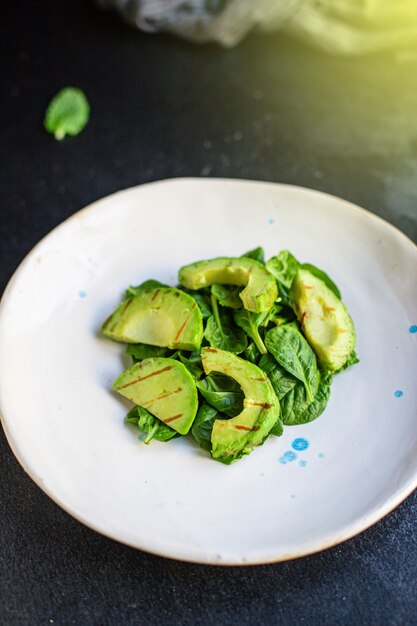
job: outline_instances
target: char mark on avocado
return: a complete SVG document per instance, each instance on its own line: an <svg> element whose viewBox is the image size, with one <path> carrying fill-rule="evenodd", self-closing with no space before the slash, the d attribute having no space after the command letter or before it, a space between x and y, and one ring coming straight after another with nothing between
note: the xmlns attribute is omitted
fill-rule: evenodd
<svg viewBox="0 0 417 626"><path fill-rule="evenodd" d="M117 388L120 390L149 378L160 374L173 368L171 367L173 366L166 366L166 367L151 373L145 376L137 378Z"/></svg>
<svg viewBox="0 0 417 626"><path fill-rule="evenodd" d="M132 296L126 303L123 308L120 315L123 315L126 311L128 307L129 307L133 300Z"/></svg>
<svg viewBox="0 0 417 626"><path fill-rule="evenodd" d="M184 414L180 413L164 420L164 423L167 424L181 417Z"/></svg>
<svg viewBox="0 0 417 626"><path fill-rule="evenodd" d="M188 321L190 316L186 318L180 327L175 337L175 341L178 341Z"/></svg>
<svg viewBox="0 0 417 626"><path fill-rule="evenodd" d="M158 295L160 291L160 288L158 288L158 290L157 288L152 296L151 301L154 301Z"/></svg>
<svg viewBox="0 0 417 626"><path fill-rule="evenodd" d="M245 400L244 403L247 406L260 406L265 409L269 409L273 407L272 406L270 403L264 402L254 402L249 400Z"/></svg>
<svg viewBox="0 0 417 626"><path fill-rule="evenodd" d="M182 391L182 387L178 387L178 388L172 391L161 394L151 400L147 401L144 405L145 406L151 405L155 401L164 399L174 394L178 393Z"/></svg>

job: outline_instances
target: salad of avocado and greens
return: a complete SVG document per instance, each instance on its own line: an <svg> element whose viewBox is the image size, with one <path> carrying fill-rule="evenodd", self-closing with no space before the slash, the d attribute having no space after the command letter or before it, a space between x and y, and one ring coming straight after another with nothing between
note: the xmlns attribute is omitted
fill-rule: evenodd
<svg viewBox="0 0 417 626"><path fill-rule="evenodd" d="M195 262L179 269L179 286L171 287L152 279L126 290L124 299L102 326L101 332L110 339L128 344L126 350L134 363L115 380L114 389L134 403L125 420L145 433L145 444L154 439L161 441L188 434L216 460L229 464L248 454L271 435L281 436L284 425L304 424L318 418L327 406L333 377L358 361L354 348L356 337L352 320L342 300L339 289L324 271L308 263L301 263L288 251L284 250L265 262L263 249L259 247L237 258L223 257Z"/></svg>

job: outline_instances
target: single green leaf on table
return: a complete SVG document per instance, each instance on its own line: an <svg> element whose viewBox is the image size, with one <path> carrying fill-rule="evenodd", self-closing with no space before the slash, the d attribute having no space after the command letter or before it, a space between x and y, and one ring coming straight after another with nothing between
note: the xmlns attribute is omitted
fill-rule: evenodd
<svg viewBox="0 0 417 626"><path fill-rule="evenodd" d="M263 264L265 264L264 251L263 247L258 247L254 249L247 252L242 255L240 255L244 258L250 258L254 259Z"/></svg>
<svg viewBox="0 0 417 626"><path fill-rule="evenodd" d="M324 282L329 289L334 292L335 295L341 300L341 294L337 286L327 274L327 273L313 265L308 263L303 263L300 268L308 270L312 274Z"/></svg>
<svg viewBox="0 0 417 626"><path fill-rule="evenodd" d="M261 354L266 354L267 350L259 333L259 326L263 324L268 317L269 311L258 313L254 313L245 309L241 309L233 313L234 320L238 326L244 330L255 343Z"/></svg>
<svg viewBox="0 0 417 626"><path fill-rule="evenodd" d="M55 136L55 139L61 140L67 135L75 136L81 132L88 122L90 111L89 103L84 93L79 89L72 87L66 87L59 91L50 102L46 110L44 120L44 126L47 131Z"/></svg>
<svg viewBox="0 0 417 626"><path fill-rule="evenodd" d="M127 414L125 420L128 423L135 424L142 432L146 433L146 437L144 440L144 444L149 444L152 439L156 439L163 442L181 435L174 430L162 422L142 407L138 406L134 406Z"/></svg>
<svg viewBox="0 0 417 626"><path fill-rule="evenodd" d="M126 353L132 357L132 359L135 363L142 360L146 358L160 357L164 357L169 356L172 351L164 347L154 346L146 344L138 343L140 344L129 344L126 349Z"/></svg>
<svg viewBox="0 0 417 626"><path fill-rule="evenodd" d="M279 295L282 303L289 306L291 303L289 294L292 283L300 265L296 258L287 250L282 250L277 256L273 257L267 261L266 266L267 270L277 279Z"/></svg>
<svg viewBox="0 0 417 626"><path fill-rule="evenodd" d="M204 401L198 411L190 432L200 446L201 447L206 450L211 451L212 446L211 439L211 435L214 421L219 416L217 409L216 409Z"/></svg>
<svg viewBox="0 0 417 626"><path fill-rule="evenodd" d="M218 411L229 417L234 417L243 411L243 405L244 395L238 383L233 379L222 374L211 374L205 378L196 382L197 389L202 394L206 401Z"/></svg>
<svg viewBox="0 0 417 626"><path fill-rule="evenodd" d="M239 295L240 291L243 290L241 286L224 285L216 284L211 285L211 292L216 298L220 305L234 309L239 309L243 307L243 303Z"/></svg>
<svg viewBox="0 0 417 626"><path fill-rule="evenodd" d="M316 357L312 349L296 325L292 323L269 330L265 337L265 344L268 350L278 362L284 368L304 384L309 402L313 401L319 382L319 375L317 364Z"/></svg>
<svg viewBox="0 0 417 626"><path fill-rule="evenodd" d="M168 286L154 279L149 279L140 284L136 286L129 286L125 293L125 298L129 298L129 297L138 295L144 291L148 291L159 288L167 287Z"/></svg>
<svg viewBox="0 0 417 626"><path fill-rule="evenodd" d="M212 295L211 299L212 305L213 315L208 318L204 334L211 347L220 349L237 354L243 352L247 346L247 337L244 331L239 327L234 324L233 319L230 313L226 308L218 306L217 299Z"/></svg>

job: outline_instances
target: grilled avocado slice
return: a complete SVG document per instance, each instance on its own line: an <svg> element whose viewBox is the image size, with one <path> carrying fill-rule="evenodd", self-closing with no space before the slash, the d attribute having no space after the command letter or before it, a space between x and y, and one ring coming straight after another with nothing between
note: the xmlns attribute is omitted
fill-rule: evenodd
<svg viewBox="0 0 417 626"><path fill-rule="evenodd" d="M279 295L275 278L265 269L264 265L255 259L247 258L233 258L221 257L213 259L201 261L182 267L179 272L179 282L189 289L196 290L214 284L236 285L244 287L239 295L245 309L254 312L260 312L268 310L276 300Z"/></svg>
<svg viewBox="0 0 417 626"><path fill-rule="evenodd" d="M203 333L202 314L195 300L189 295L176 288L164 287L144 291L123 301L103 325L101 331L105 336L116 341L128 343L143 343L156 346L194 351L200 349Z"/></svg>
<svg viewBox="0 0 417 626"><path fill-rule="evenodd" d="M213 458L228 464L238 459L244 454L249 454L256 446L260 444L280 419L280 406L271 384L266 374L255 365L228 352L212 348L203 348L202 353L202 364L207 375L213 372L219 372L237 380L244 394L243 411L235 417L230 419L216 419L213 425L211 438Z"/></svg>
<svg viewBox="0 0 417 626"><path fill-rule="evenodd" d="M147 358L124 371L115 382L113 386L116 391L136 404L146 409L156 417L182 435L188 433L196 414L198 406L197 390L193 379L191 375L182 363L174 359L162 358Z"/></svg>
<svg viewBox="0 0 417 626"><path fill-rule="evenodd" d="M307 270L299 269L291 286L290 296L299 321L306 337L314 351L321 367L326 370L334 372L342 368L355 348L356 336L352 320L344 304L328 286L320 279Z"/></svg>

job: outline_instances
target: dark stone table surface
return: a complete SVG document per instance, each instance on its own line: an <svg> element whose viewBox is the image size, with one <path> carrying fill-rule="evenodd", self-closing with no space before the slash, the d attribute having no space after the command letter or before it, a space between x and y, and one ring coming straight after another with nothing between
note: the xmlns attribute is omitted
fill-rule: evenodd
<svg viewBox="0 0 417 626"><path fill-rule="evenodd" d="M221 176L285 182L323 190L344 197L384 217L417 242L417 51L389 53L354 59L327 56L281 35L252 36L233 51L211 46L199 47L165 36L143 35L86 0L3 3L1 27L3 94L1 101L2 140L0 232L0 289L32 246L58 223L95 199L132 185L173 176ZM416 492L387 517L354 539L324 552L295 561L255 567L218 568L171 561L134 550L99 535L78 523L44 495L21 469L1 433L0 442L0 625L186 625L297 624L379 626L417 624L417 496ZM82 135L58 143L42 129L44 107L55 92L66 84L84 88L92 107L91 121Z"/></svg>

